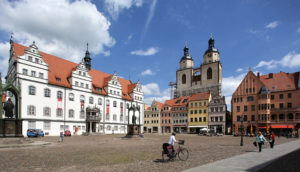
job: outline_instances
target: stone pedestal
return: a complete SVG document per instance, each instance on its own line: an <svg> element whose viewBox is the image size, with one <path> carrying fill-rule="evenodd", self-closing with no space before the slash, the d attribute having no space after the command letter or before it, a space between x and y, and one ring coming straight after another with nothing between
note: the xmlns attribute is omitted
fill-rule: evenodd
<svg viewBox="0 0 300 172"><path fill-rule="evenodd" d="M0 137L24 137L22 133L22 120L13 119L9 118L4 118L6 119L0 119Z"/></svg>
<svg viewBox="0 0 300 172"><path fill-rule="evenodd" d="M127 135L131 135L131 136L135 135L139 135L140 133L140 125L128 125L127 130Z"/></svg>

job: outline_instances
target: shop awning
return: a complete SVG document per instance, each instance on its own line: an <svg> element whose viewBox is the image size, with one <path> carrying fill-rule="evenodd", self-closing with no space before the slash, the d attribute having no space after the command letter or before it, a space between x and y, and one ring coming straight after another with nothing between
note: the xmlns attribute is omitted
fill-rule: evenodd
<svg viewBox="0 0 300 172"><path fill-rule="evenodd" d="M208 126L187 126L190 128L208 128Z"/></svg>

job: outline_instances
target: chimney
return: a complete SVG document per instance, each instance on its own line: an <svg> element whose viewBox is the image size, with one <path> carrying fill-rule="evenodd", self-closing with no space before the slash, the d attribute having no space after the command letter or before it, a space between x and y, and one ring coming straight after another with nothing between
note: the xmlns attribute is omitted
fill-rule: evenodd
<svg viewBox="0 0 300 172"><path fill-rule="evenodd" d="M269 78L273 78L273 73L269 73Z"/></svg>
<svg viewBox="0 0 300 172"><path fill-rule="evenodd" d="M260 76L260 73L258 71L257 73L257 78L261 77Z"/></svg>

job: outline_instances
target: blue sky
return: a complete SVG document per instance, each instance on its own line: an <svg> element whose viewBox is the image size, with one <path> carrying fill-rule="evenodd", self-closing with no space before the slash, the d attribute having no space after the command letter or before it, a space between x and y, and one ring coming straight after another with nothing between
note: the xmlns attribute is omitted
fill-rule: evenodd
<svg viewBox="0 0 300 172"><path fill-rule="evenodd" d="M228 105L230 103L231 95L251 66L253 71L265 74L272 72L293 72L300 71L300 1L294 0L252 0L215 1L211 0L102 0L80 1L56 0L42 0L14 1L2 0L0 4L0 71L6 74L8 60L10 32L14 32L14 41L29 46L34 40L40 50L78 63L84 55L86 47L86 42L89 42L89 49L92 54L92 68L111 74L116 71L118 75L126 79L130 79L134 82L141 81L145 95L145 103L150 104L153 99L163 102L170 97L169 81L176 81L176 71L179 67L179 61L183 54L183 50L186 40L194 61L195 67L199 67L203 60L203 54L207 48L210 33L212 33L215 40L215 46L219 49L223 70L223 91Z"/></svg>

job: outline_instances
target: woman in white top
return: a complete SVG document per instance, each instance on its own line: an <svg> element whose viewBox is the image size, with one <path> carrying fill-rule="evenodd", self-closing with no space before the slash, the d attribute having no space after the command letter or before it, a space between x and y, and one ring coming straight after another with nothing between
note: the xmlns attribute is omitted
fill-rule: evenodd
<svg viewBox="0 0 300 172"><path fill-rule="evenodd" d="M173 151L172 151L174 154L174 146L175 142L177 142L175 137L176 133L174 132L173 132L169 139L169 140L168 144L173 147L172 148Z"/></svg>

